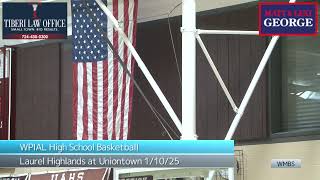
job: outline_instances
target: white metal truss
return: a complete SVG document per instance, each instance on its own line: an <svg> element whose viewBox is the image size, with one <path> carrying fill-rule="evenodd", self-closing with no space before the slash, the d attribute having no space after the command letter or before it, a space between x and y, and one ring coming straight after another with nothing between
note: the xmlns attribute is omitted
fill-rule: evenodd
<svg viewBox="0 0 320 180"><path fill-rule="evenodd" d="M261 60L257 69L241 102L239 108L236 105L209 54L199 34L243 35L259 35L259 31L248 31L226 30L206 30L196 29L196 7L195 9L196 1L194 0L182 0L182 28L181 26L182 37L182 116L183 123L181 123L167 100L159 87L148 70L133 46L119 25L118 22L112 14L101 0L95 0L108 17L109 17L115 28L117 30L134 57L138 65L142 71L163 105L179 130L182 134L181 139L197 139L196 132L196 113L195 84L196 70L195 72L196 53L195 38L197 40L204 53L228 100L236 114L224 140L231 140L244 112L268 60L280 36L273 36ZM228 168L228 180L234 180L234 168ZM294 3L296 0L290 0L289 3Z"/></svg>
<svg viewBox="0 0 320 180"><path fill-rule="evenodd" d="M220 75L209 54L206 48L199 35L197 32L196 37L196 38L208 61L217 79L232 107L236 114L229 129L225 138L225 140L231 140L238 125L255 88L267 62L271 54L274 47L275 47L276 43L279 38L279 36L274 36L271 40L267 48L257 69L252 80L238 109L231 96ZM234 178L234 169L232 168L228 168L228 178L229 180L233 180ZM254 35L250 33L252 32L244 31L235 31L231 33L239 32L238 36L239 35ZM225 32L217 31L211 31L211 34L222 34ZM231 32L229 31L225 33L229 34Z"/></svg>
<svg viewBox="0 0 320 180"><path fill-rule="evenodd" d="M238 109L232 98L220 75L209 54L202 40L201 39L200 34L233 35L259 35L259 31L249 31L227 30L204 30L198 29L195 34L195 36L209 63L217 79L234 111L236 112L236 116L234 118L225 138L225 140L231 140L238 125L255 88L268 60L280 36L273 36L264 54L254 75L245 94L243 99L240 104ZM296 0L290 0L289 3L294 3Z"/></svg>
<svg viewBox="0 0 320 180"><path fill-rule="evenodd" d="M195 36L209 63L224 92L232 107L236 114L229 129L225 138L225 140L231 140L239 123L244 112L251 97L260 77L278 40L280 36L273 36L262 58L254 75L244 96L240 104L239 109L235 104L219 73L210 56L205 46L200 37L200 34L214 34L219 35L217 34L226 35L259 35L259 31L248 31L226 30L202 30L200 29L196 31ZM228 168L228 180L234 180L234 168ZM290 0L289 3L294 3L296 0Z"/></svg>
<svg viewBox="0 0 320 180"><path fill-rule="evenodd" d="M215 65L200 36L199 37L199 32L203 32L202 30L198 30L196 33L196 38L208 61L218 81L234 111L236 114L225 138L225 140L231 140L243 114L250 99L257 83L271 54L274 47L275 47L276 43L279 38L279 36L274 36L271 40L268 46L252 79L243 99L240 104L239 109L236 105L226 86ZM228 31L212 30L211 29L210 34L234 34L238 33L238 35L254 35L255 31Z"/></svg>

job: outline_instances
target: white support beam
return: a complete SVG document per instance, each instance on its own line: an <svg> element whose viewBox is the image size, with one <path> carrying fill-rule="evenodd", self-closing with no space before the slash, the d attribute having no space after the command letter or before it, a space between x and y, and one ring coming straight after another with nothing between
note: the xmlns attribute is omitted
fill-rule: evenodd
<svg viewBox="0 0 320 180"><path fill-rule="evenodd" d="M195 40L196 28L196 5L195 0L182 0L182 25L181 29L182 35L182 134L181 139L188 140L197 139L196 130L196 44Z"/></svg>
<svg viewBox="0 0 320 180"><path fill-rule="evenodd" d="M235 113L236 112L237 114L238 109L234 101L222 79L222 78L219 73L214 63L202 40L198 33L197 35L196 33L196 38L199 44L205 55L207 60L211 67L219 83L231 105Z"/></svg>
<svg viewBox="0 0 320 180"><path fill-rule="evenodd" d="M100 7L108 17L111 21L114 26L114 27L122 38L124 42L127 46L129 50L132 54L141 70L151 86L166 110L180 132L182 132L182 124L169 103L158 85L147 68L139 55L126 35L119 25L118 22L111 12L101 0L95 0Z"/></svg>
<svg viewBox="0 0 320 180"><path fill-rule="evenodd" d="M212 34L229 35L259 35L259 31L249 31L233 30L204 30L198 29L197 32L199 34Z"/></svg>

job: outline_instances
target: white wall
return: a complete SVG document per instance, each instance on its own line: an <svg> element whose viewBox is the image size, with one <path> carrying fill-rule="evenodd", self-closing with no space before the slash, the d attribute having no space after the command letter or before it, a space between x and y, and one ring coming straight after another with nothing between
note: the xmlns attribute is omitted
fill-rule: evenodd
<svg viewBox="0 0 320 180"><path fill-rule="evenodd" d="M245 158L245 172L246 180L309 180L320 180L320 140L315 140L313 141L287 142L287 143L264 144L256 145L238 146L237 149L243 150ZM295 169L277 169L271 168L271 159L301 159L302 163L302 167Z"/></svg>

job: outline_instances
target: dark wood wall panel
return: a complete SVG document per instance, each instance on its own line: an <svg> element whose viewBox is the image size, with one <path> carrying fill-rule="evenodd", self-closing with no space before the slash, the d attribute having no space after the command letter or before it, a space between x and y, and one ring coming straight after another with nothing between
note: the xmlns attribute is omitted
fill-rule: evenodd
<svg viewBox="0 0 320 180"><path fill-rule="evenodd" d="M16 139L59 139L59 61L59 44L51 44L44 46L36 46L21 48L17 48L17 53L16 99Z"/></svg>
<svg viewBox="0 0 320 180"><path fill-rule="evenodd" d="M71 40L67 42L62 44L61 49L61 97L60 95L61 102L60 111L61 109L60 120L60 139L73 139L72 132L72 96L73 92L72 85L72 45Z"/></svg>
<svg viewBox="0 0 320 180"><path fill-rule="evenodd" d="M181 117L181 86L175 64L174 55L170 41L168 41L170 37L167 24L155 22L151 22L146 24L139 24L137 34L137 50L151 73L172 106L177 113L178 117ZM131 138L136 139L168 139L165 132L142 97L136 89L134 89L132 123L131 134ZM147 81L136 64L135 73L135 78L148 98L156 108L164 117L173 128L174 126L169 116L166 112ZM180 53L181 45L179 42L182 36L175 33L175 43L177 46L178 59L181 59ZM172 24L172 29L179 30L179 25L174 18Z"/></svg>

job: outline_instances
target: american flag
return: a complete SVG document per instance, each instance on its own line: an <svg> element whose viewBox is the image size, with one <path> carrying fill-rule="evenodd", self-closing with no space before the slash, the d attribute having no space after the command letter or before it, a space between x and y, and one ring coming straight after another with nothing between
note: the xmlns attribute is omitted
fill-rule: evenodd
<svg viewBox="0 0 320 180"><path fill-rule="evenodd" d="M75 139L127 139L130 131L131 112L132 106L133 86L133 82L119 63L112 51L107 45L106 38L109 39L131 73L133 73L134 67L134 59L122 39L114 29L113 26L99 6L94 0L72 0L73 44L73 133ZM104 2L118 21L120 25L134 45L136 40L137 8L138 4L138 0L109 0Z"/></svg>

